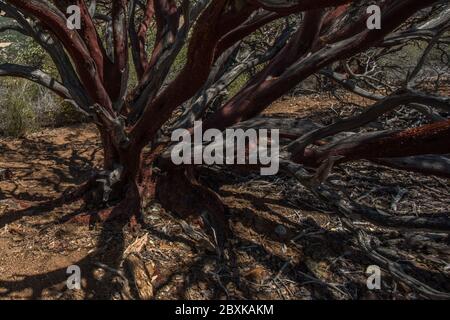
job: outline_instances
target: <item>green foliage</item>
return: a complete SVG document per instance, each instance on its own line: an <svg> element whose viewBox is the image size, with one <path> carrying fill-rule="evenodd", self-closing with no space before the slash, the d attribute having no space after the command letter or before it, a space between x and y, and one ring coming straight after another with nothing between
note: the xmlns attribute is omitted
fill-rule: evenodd
<svg viewBox="0 0 450 320"><path fill-rule="evenodd" d="M63 101L48 90L36 84L24 79L9 79L0 80L0 135L16 137L22 137L43 127L55 127L82 122L84 118L71 104Z"/></svg>
<svg viewBox="0 0 450 320"><path fill-rule="evenodd" d="M171 68L167 81L172 81L184 67L186 65L187 61L187 50L188 52L187 46L184 46L180 51L180 52L177 56Z"/></svg>
<svg viewBox="0 0 450 320"><path fill-rule="evenodd" d="M7 32L1 34L0 38L0 42L5 43L12 43L7 47L0 49L0 59L3 61L13 62L19 64L32 65L30 66L42 67L46 65L49 61L46 53L32 38L24 36L15 32Z"/></svg>
<svg viewBox="0 0 450 320"><path fill-rule="evenodd" d="M79 122L85 119L76 111L72 105L63 101L52 93L49 90L27 80L11 78L4 78L0 80L0 135L4 135L16 137L21 137L42 127L51 126L58 126L71 123ZM59 77L56 69L50 58L47 54L33 39L24 36L16 32L5 32L0 35L0 42L7 45L0 49L0 63L12 63L37 67L57 78ZM5 18L0 18L0 25L6 21Z"/></svg>
<svg viewBox="0 0 450 320"><path fill-rule="evenodd" d="M33 109L33 96L35 91L24 81L17 80L15 81L10 81L9 86L3 88L4 93L2 97L0 109L0 129L4 135L16 137L21 137L38 128L36 114Z"/></svg>
<svg viewBox="0 0 450 320"><path fill-rule="evenodd" d="M57 107L50 111L47 115L47 119L42 119L44 124L47 120L48 126L60 126L74 124L82 122L86 120L84 115L82 115L79 111L75 109L73 105L69 103L61 100Z"/></svg>
<svg viewBox="0 0 450 320"><path fill-rule="evenodd" d="M241 90L249 80L250 79L250 75L247 73L243 73L232 83L228 89L228 97L231 98Z"/></svg>

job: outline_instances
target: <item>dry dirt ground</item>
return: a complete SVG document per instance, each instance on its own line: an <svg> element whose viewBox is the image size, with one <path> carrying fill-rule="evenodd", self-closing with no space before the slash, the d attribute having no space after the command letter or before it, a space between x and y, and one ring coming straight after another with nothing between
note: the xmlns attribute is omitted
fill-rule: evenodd
<svg viewBox="0 0 450 320"><path fill-rule="evenodd" d="M60 207L51 204L51 200L88 178L93 168L98 167L102 156L95 130L92 126L84 125L55 129L47 129L22 139L0 139L0 169L10 169L13 177L0 181L0 299L128 299L133 298L184 299L413 299L422 297L416 290L383 271L381 290L368 290L366 268L373 263L358 247L343 226L338 215L289 178L281 176L264 178L251 174L244 175L231 171L219 174L209 171L202 175L202 181L219 193L228 207L228 217L232 233L223 252L219 252L202 230L163 210L155 203L145 209L145 223L137 230L132 230L126 225L118 222L84 225L68 222L73 215L89 210L80 202ZM450 189L448 180L397 171L362 162L337 166L333 174L342 176L343 185L352 197L370 206L388 210L397 215L450 215ZM358 225L378 237L392 260L400 264L407 273L437 290L450 293L450 240L447 232L427 232L427 241L420 241L418 231L387 229L359 220ZM346 109L322 108L325 98L311 96L303 99L286 99L276 103L268 110L270 114L290 113L300 117L312 115L318 122L327 123L337 114L345 114ZM66 284L69 265L79 265L82 273L82 290L68 290ZM138 263L154 289L149 292L137 275L127 254L134 251Z"/></svg>

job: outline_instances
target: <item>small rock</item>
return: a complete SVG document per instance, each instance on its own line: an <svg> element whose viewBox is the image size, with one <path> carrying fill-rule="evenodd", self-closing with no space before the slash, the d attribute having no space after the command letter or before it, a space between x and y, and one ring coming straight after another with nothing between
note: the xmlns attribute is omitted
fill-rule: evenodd
<svg viewBox="0 0 450 320"><path fill-rule="evenodd" d="M12 179L13 175L12 171L9 169L0 169L0 181L8 180Z"/></svg>
<svg viewBox="0 0 450 320"><path fill-rule="evenodd" d="M244 274L245 277L251 281L259 284L263 282L268 276L268 274L266 270L262 267L261 266L257 266Z"/></svg>
<svg viewBox="0 0 450 320"><path fill-rule="evenodd" d="M279 225L274 229L276 230L274 230L277 235L281 237L285 237L287 234L287 230L284 226L280 225Z"/></svg>

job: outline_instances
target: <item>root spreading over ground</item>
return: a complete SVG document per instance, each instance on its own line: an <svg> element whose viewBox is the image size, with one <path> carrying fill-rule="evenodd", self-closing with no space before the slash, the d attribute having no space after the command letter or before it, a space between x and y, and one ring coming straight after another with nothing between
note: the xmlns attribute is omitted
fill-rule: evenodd
<svg viewBox="0 0 450 320"><path fill-rule="evenodd" d="M336 166L325 184L314 194L288 175L264 178L257 175L230 170L225 173L211 168L202 170L200 180L220 195L226 205L230 233L223 248L218 247L207 231L204 221L182 219L164 210L156 203L151 203L145 208L144 221L138 229L131 230L125 222L107 221L99 225L93 221L89 226L71 222L71 217L96 210L85 206L82 201L63 206L51 201L89 178L93 168L101 165L101 149L93 126L81 126L69 128L49 129L20 140L0 140L0 168L10 168L12 176L0 182L0 298L79 299L130 299L134 298L151 299L386 299L447 298L450 291L450 243L448 222L450 203L450 185L448 180L395 170L363 161ZM328 111L317 108L324 99L311 97L310 101L284 100L269 109L268 114L290 113L300 117L309 116L326 124ZM67 268L71 265L81 266L83 281L81 290L70 290L66 288ZM368 290L366 268L377 264L382 270L382 286L380 290ZM394 113L388 125L406 124L407 119L396 118ZM336 110L342 114L355 111L348 107Z"/></svg>

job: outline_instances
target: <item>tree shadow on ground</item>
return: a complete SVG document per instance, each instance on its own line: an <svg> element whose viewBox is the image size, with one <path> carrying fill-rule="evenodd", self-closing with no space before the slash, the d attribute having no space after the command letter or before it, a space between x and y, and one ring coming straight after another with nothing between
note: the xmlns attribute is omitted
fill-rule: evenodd
<svg viewBox="0 0 450 320"><path fill-rule="evenodd" d="M285 198L279 200L243 190L232 191L221 190L220 186L227 183L227 178L208 176L211 183L223 198L233 198L228 217L232 232L226 243L223 256L219 256L214 252L204 250L199 242L188 237L181 231L169 232L148 222L142 224L138 234L148 233L155 239L169 243L181 244L194 254L192 259L188 259L185 263L169 267L161 266L162 276L155 285L157 294L175 282L178 277L185 279L176 285L176 291L170 298L191 299L190 290L197 285L206 287L209 292L208 299L256 299L267 297L267 291L275 292L268 298L283 299L350 299L369 298L364 275L365 268L372 263L354 245L352 236L342 228L327 228L310 217L320 213L311 210L313 206L298 204L294 205ZM83 279L83 295L79 296L66 288L67 266L43 273L30 275L20 275L10 280L0 280L0 298L8 298L19 292L29 289L31 299L44 299L46 291L55 291L60 298L117 299L122 285L117 279L117 272L122 269L123 255L127 245L126 236L131 233L125 221L109 219L102 223L95 248L84 257L73 263L81 267ZM43 159L52 161L67 169L49 168L63 182L78 184L85 179L95 164L96 153L91 144L77 144L82 152L73 151L69 157L61 159L57 153L68 147L53 146L50 142L39 146L40 153L12 150L6 151L22 153L27 162L42 156L42 150L47 150ZM27 204L25 208L13 208L0 215L0 229L27 217L48 216L51 211L59 208L61 203L46 195L19 196L14 192L3 193L4 197L18 201L45 201ZM440 287L447 278L433 271L408 263L408 270L424 280L435 279L430 283ZM79 213L86 213L85 208L66 208L49 224L64 224ZM284 213L296 211L309 212L298 219L288 218ZM393 295L390 291L376 293L375 298L391 299ZM108 270L100 277L95 274L100 265L108 266ZM266 273L264 277L256 277L253 271L260 267ZM55 195L64 192L63 186L52 185ZM24 177L33 177L32 168L27 167ZM252 178L241 176L238 183L244 183ZM389 286L394 286L390 277L383 280ZM238 201L244 201L245 205L234 206ZM48 183L43 177L38 177L43 184ZM172 221L179 221L177 217L171 216Z"/></svg>
<svg viewBox="0 0 450 320"><path fill-rule="evenodd" d="M351 281L329 285L327 275L319 274L314 268L314 263L334 260L344 255L346 262L362 266L370 264L361 252L351 246L351 235L342 230L332 231L324 229L309 218L301 223L284 224L287 231L287 237L279 237L274 231L277 225L266 215L273 215L277 219L278 214L268 207L263 217L249 209L233 210L229 218L232 225L243 225L250 232L231 235L227 243L227 257L221 258L209 252L202 252L186 264L167 271L156 287L157 291L174 281L174 277L181 277L185 279L177 288L175 296L181 299L189 299L188 289L203 282L212 293L209 297L213 299L230 298L257 299L261 297L261 286L274 286L273 291L281 290L286 283L294 283L298 291L288 298L313 299L364 298L361 292L367 290L363 281L355 281L356 277L350 277ZM95 277L95 271L100 263L107 266L112 270L120 270L123 259L123 253L126 247L124 233L129 232L126 221L108 220L103 223L96 248L93 252L75 263L82 269L84 299L107 299L118 298L115 294L120 291L120 286L115 279L118 275L107 271L102 278ZM31 289L30 299L41 299L46 290L59 290L63 293L67 291L65 284L68 277L66 267L36 275L24 275L18 280L0 281L0 297L6 298L17 292ZM254 263L263 266L272 277L259 284L248 278L240 265L240 254L250 257ZM181 235L169 234L156 228L150 224L143 224L140 232L147 232L153 236L174 243L182 243L194 250L198 250L198 244ZM3 216L0 220L0 227L13 221L28 214L44 214L50 210L48 206L39 205L22 212L11 213L6 221ZM298 256L290 259L288 255L279 254L274 248L282 246L292 245L290 239L303 231L307 231L307 235L297 240L290 250L297 251ZM411 266L414 272L428 279L439 279L434 284L442 280L442 276L430 271ZM246 200L259 202L256 206L261 210L261 200L254 196L243 196ZM204 271L205 264L215 264L215 271L209 273ZM227 289L235 286L241 295L230 294ZM379 297L391 298L386 292ZM280 292L279 299L287 298ZM74 298L69 294L63 298ZM265 239L260 244L257 239ZM361 273L358 278L364 279ZM72 216L76 212L66 214ZM329 274L335 272L328 269Z"/></svg>

